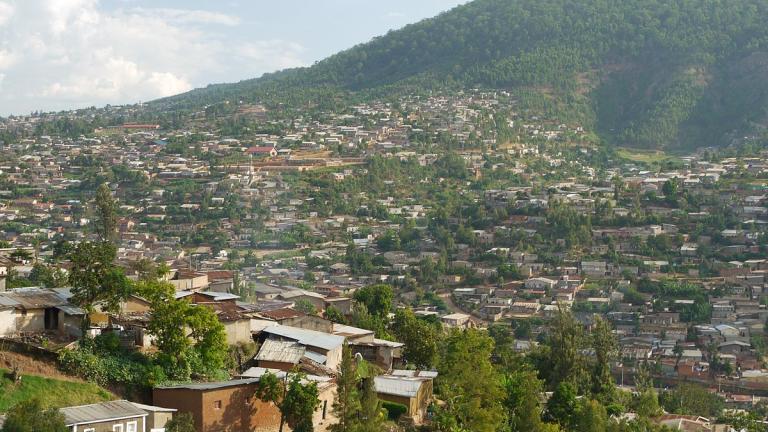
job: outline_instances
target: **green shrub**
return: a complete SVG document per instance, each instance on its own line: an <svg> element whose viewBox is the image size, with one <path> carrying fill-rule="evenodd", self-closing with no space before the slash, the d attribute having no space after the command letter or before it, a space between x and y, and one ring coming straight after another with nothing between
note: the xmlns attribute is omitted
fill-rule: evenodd
<svg viewBox="0 0 768 432"><path fill-rule="evenodd" d="M382 401L382 407L387 410L387 414L389 419L393 421L397 421L400 417L408 412L408 408L404 405L392 402Z"/></svg>

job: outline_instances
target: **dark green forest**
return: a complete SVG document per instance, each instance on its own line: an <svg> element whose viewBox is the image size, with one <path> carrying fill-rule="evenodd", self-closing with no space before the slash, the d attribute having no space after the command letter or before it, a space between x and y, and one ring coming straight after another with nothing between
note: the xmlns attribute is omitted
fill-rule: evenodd
<svg viewBox="0 0 768 432"><path fill-rule="evenodd" d="M159 107L192 108L230 99L299 106L312 105L330 109L346 100L394 94L475 87L508 90L517 96L523 109L540 110L563 121L579 122L599 132L606 142L630 147L684 150L705 146L731 144L734 140L759 131L765 122L768 103L768 25L768 2L761 0L476 0L437 16L408 26L342 52L306 68L283 71L234 84L215 85L154 102Z"/></svg>

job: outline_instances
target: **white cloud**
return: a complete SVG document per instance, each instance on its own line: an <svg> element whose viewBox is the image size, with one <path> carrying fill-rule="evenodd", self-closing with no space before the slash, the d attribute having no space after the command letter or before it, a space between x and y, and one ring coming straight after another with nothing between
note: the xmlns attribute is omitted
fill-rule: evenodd
<svg viewBox="0 0 768 432"><path fill-rule="evenodd" d="M0 49L0 70L4 70L10 68L14 64L16 60L16 56L12 53L4 49Z"/></svg>
<svg viewBox="0 0 768 432"><path fill-rule="evenodd" d="M239 18L217 12L163 8L132 8L128 6L110 10L100 4L98 0L0 0L0 26L5 15L13 14L13 19L6 19L0 40L0 70L4 75L3 90L0 94L0 114L23 113L38 109L49 110L69 109L83 106L139 102L176 94L214 82L233 81L257 76L272 70L305 65L301 59L302 47L292 42L280 40L250 41L240 44L222 40L221 26L239 26Z"/></svg>
<svg viewBox="0 0 768 432"><path fill-rule="evenodd" d="M132 11L139 14L155 16L174 23L189 24L193 23L198 24L214 24L228 26L237 26L241 21L238 17L217 12L198 10L189 10L170 8L154 8L152 9L136 8Z"/></svg>
<svg viewBox="0 0 768 432"><path fill-rule="evenodd" d="M14 9L11 5L6 2L0 1L0 27L10 20L14 13Z"/></svg>

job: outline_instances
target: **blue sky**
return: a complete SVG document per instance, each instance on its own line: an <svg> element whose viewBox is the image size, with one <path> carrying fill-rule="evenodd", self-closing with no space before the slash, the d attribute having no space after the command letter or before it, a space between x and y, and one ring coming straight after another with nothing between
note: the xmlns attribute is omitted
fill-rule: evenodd
<svg viewBox="0 0 768 432"><path fill-rule="evenodd" d="M309 65L334 53L406 25L453 8L467 0L151 0L0 0L0 115L68 109L94 105L133 103L175 94L210 83L239 81L284 68Z"/></svg>

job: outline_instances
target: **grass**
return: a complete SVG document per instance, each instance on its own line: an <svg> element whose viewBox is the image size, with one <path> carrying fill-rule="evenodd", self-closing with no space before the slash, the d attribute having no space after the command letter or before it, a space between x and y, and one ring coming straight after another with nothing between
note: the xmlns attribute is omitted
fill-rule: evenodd
<svg viewBox="0 0 768 432"><path fill-rule="evenodd" d="M621 148L616 151L619 157L635 162L650 164L654 164L663 163L669 161L679 161L679 159L673 156L671 156L660 150L644 150L624 148Z"/></svg>
<svg viewBox="0 0 768 432"><path fill-rule="evenodd" d="M60 380L30 375L22 375L22 379L19 385L14 384L8 377L8 371L0 369L0 412L5 412L16 403L33 398L38 398L46 406L57 408L61 407L81 405L101 402L115 399L114 395L108 391L94 384L82 382Z"/></svg>

